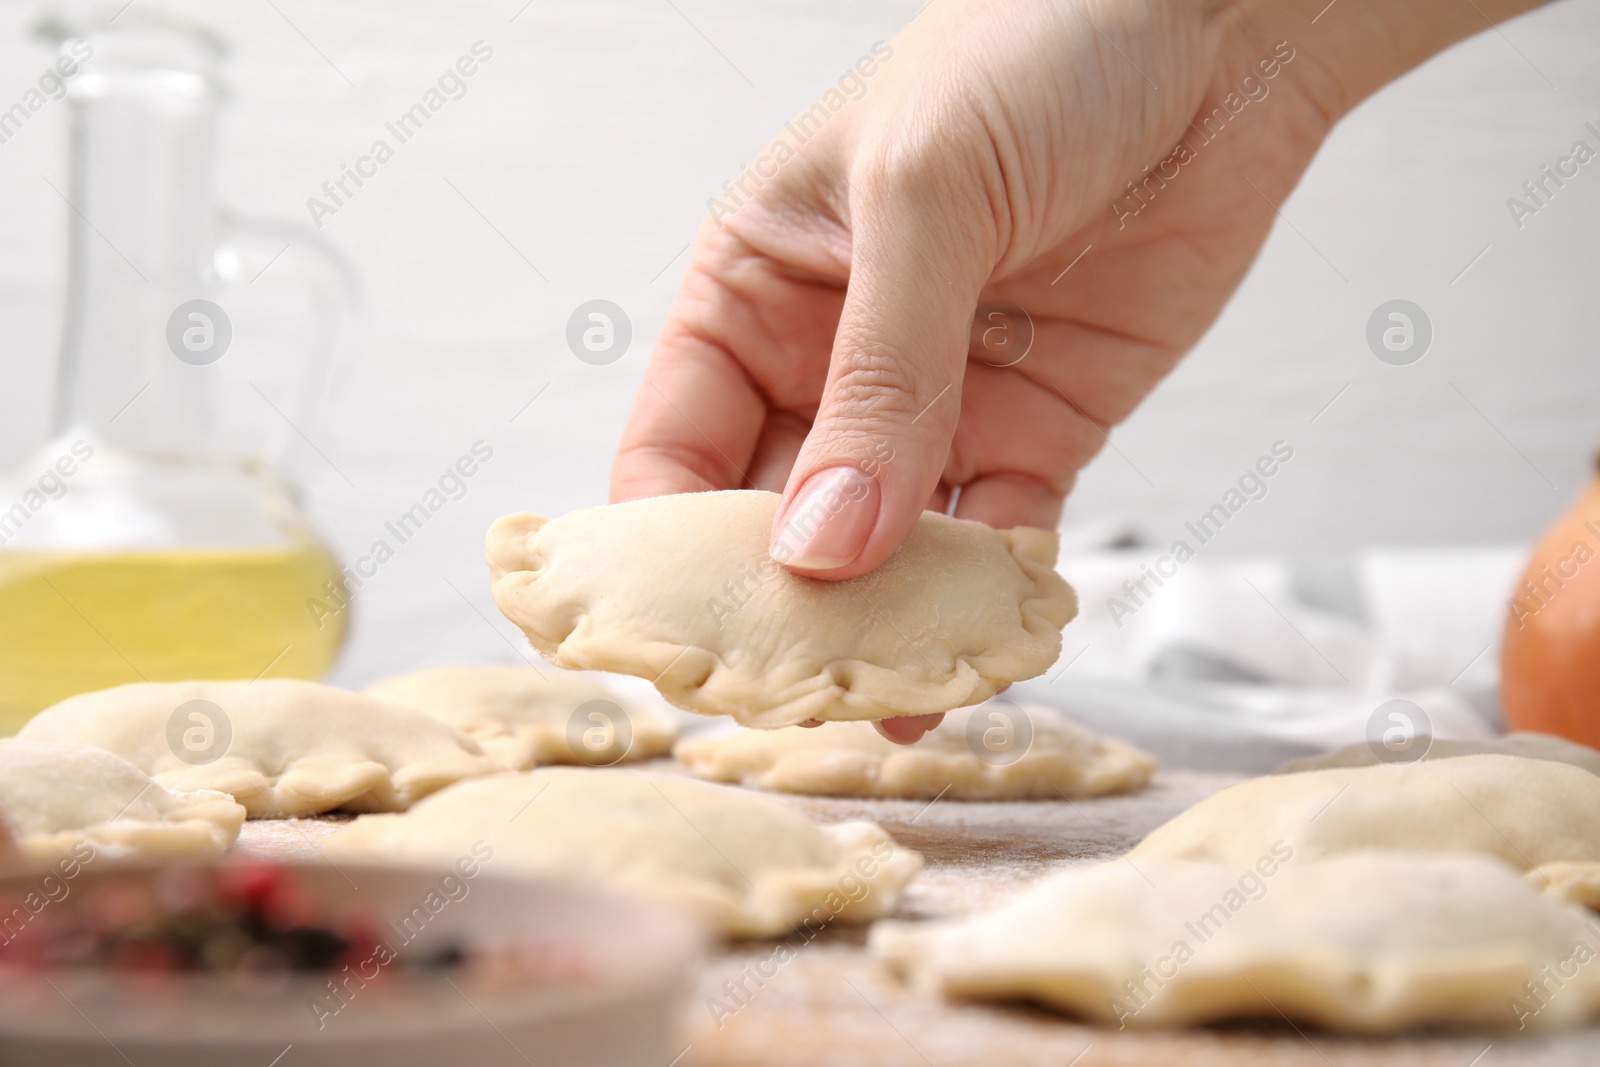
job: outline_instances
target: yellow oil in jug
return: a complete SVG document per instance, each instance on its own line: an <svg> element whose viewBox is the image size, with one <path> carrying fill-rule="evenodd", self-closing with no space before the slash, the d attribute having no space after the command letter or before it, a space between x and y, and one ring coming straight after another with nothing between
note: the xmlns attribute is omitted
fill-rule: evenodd
<svg viewBox="0 0 1600 1067"><path fill-rule="evenodd" d="M318 678L330 668L345 636L348 611L314 611L311 602L331 603L326 582L343 585L339 569L327 551L313 542L266 547L194 549L147 549L88 552L0 550L0 735L12 734L37 711L72 694L138 681L280 677Z"/></svg>

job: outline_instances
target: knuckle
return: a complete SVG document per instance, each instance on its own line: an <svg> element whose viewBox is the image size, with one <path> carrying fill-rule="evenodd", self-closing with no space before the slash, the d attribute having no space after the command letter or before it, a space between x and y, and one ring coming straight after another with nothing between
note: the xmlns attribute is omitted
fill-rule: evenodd
<svg viewBox="0 0 1600 1067"><path fill-rule="evenodd" d="M896 110L889 121L876 128L855 163L852 182L867 200L887 200L923 206L932 215L950 221L948 213L957 209L966 218L988 216L993 206L994 190L1004 182L1000 154L980 102L969 98L968 90L935 85Z"/></svg>
<svg viewBox="0 0 1600 1067"><path fill-rule="evenodd" d="M962 145L964 138L952 137L948 130L936 137L925 119L880 138L861 158L854 182L870 200L890 200L911 204L922 204L938 209L961 201L972 186L971 178L977 169L976 162Z"/></svg>
<svg viewBox="0 0 1600 1067"><path fill-rule="evenodd" d="M919 399L925 392L930 399L933 394L921 380L925 376L909 360L899 357L887 343L879 342L854 345L833 385L828 412L831 416L850 422L872 423L886 421L903 422L915 417L926 403L926 399Z"/></svg>

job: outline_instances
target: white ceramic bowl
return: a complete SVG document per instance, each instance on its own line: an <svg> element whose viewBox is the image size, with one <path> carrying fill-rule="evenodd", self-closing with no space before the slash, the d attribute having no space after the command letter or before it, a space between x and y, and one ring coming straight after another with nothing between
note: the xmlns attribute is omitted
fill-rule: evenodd
<svg viewBox="0 0 1600 1067"><path fill-rule="evenodd" d="M662 1067L675 1059L684 1045L675 1033L704 943L698 925L673 908L551 881L498 876L487 871L449 884L457 900L439 890L444 872L388 867L292 865L294 878L332 909L350 906L383 922L409 917L406 952L469 945L567 945L594 977L592 981L474 986L466 974L452 971L403 971L362 987L357 974L336 998L328 980L340 975L296 975L267 992L229 976L178 974L147 990L103 971L65 970L26 976L0 971L0 1063L8 1067ZM62 906L107 878L152 877L153 868L85 869L45 908ZM17 901L40 883L39 875L0 879L0 901Z"/></svg>

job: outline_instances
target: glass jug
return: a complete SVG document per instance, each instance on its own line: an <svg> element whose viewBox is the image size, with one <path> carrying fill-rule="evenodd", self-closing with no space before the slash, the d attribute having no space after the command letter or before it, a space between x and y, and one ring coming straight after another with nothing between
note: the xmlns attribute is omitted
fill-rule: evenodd
<svg viewBox="0 0 1600 1067"><path fill-rule="evenodd" d="M218 208L216 181L226 44L206 27L157 12L126 8L79 20L58 9L39 24L44 36L60 45L70 124L69 175L62 193L69 222L68 284L51 443L0 480L0 734L13 732L35 711L73 693L139 680L322 675L334 661L348 625L343 575L301 513L295 483L311 464L332 464L317 447L316 408L329 390L332 365L353 348L358 284L343 258L307 226L249 219Z"/></svg>

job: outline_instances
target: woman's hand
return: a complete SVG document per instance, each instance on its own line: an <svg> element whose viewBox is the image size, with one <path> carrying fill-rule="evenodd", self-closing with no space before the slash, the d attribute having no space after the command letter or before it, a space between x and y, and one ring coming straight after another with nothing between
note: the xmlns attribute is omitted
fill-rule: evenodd
<svg viewBox="0 0 1600 1067"><path fill-rule="evenodd" d="M881 45L821 104L798 118L715 200L646 373L612 471L612 499L745 486L784 491L773 533L773 556L796 572L827 579L851 579L885 561L926 507L1000 526L1054 527L1077 472L1213 321L1258 252L1282 203L1336 119L1367 93L1462 35L1485 27L1474 6L1442 1L1338 0L1334 6L1273 0L934 0L888 45ZM939 716L890 720L890 739L915 741ZM1524 0L1481 0L1494 18L1533 4Z"/></svg>

